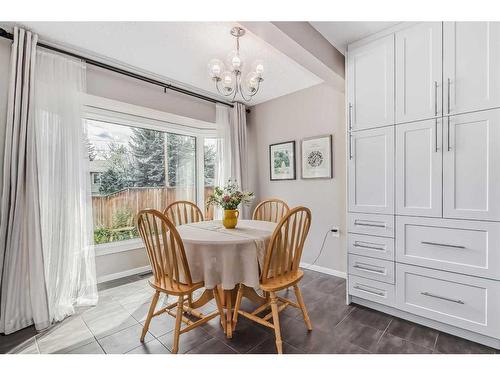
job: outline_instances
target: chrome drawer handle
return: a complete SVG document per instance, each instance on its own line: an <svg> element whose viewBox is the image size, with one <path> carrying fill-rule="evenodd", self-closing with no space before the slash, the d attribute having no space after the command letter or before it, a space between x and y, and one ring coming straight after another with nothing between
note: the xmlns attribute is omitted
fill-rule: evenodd
<svg viewBox="0 0 500 375"><path fill-rule="evenodd" d="M422 295L434 298L440 299L459 304L465 304L462 300L456 299L454 299L437 295L427 292L421 292Z"/></svg>
<svg viewBox="0 0 500 375"><path fill-rule="evenodd" d="M380 274L386 274L386 273L385 269L380 269L372 268L364 266L361 266L357 264L356 263L353 267L353 268L368 272L374 272Z"/></svg>
<svg viewBox="0 0 500 375"><path fill-rule="evenodd" d="M366 245L358 244L360 243L356 242L352 245L355 247L370 249L380 251L384 251L386 250L385 247L381 247Z"/></svg>
<svg viewBox="0 0 500 375"><path fill-rule="evenodd" d="M422 244L429 245L445 247L456 248L460 249L464 249L467 247L460 245L455 245L447 244L432 242L425 241L421 241Z"/></svg>
<svg viewBox="0 0 500 375"><path fill-rule="evenodd" d="M383 297L387 296L385 292L379 292L368 289L363 288L358 285L357 285L353 287L353 288L364 292L373 294Z"/></svg>
<svg viewBox="0 0 500 375"><path fill-rule="evenodd" d="M354 225L363 226L374 227L381 228L385 228L388 226L385 224L378 224L362 223L355 220L354 223Z"/></svg>

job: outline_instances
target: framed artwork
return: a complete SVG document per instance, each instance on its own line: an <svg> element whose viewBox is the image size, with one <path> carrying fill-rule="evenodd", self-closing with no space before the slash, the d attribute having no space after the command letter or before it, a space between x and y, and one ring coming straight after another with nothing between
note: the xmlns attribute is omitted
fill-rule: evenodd
<svg viewBox="0 0 500 375"><path fill-rule="evenodd" d="M292 180L296 179L295 150L295 141L286 142L269 145L270 174L270 181L287 180Z"/></svg>
<svg viewBox="0 0 500 375"><path fill-rule="evenodd" d="M317 137L303 139L301 142L301 163L302 179L318 179L323 178L328 179L333 177L332 143L332 135L325 135Z"/></svg>

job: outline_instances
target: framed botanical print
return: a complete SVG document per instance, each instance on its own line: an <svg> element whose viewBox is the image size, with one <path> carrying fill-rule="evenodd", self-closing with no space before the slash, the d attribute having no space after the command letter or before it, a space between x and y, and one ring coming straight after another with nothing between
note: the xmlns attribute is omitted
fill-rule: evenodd
<svg viewBox="0 0 500 375"><path fill-rule="evenodd" d="M301 142L301 163L302 179L317 179L324 178L328 179L333 177L332 143L332 135L326 135L317 137L303 139Z"/></svg>
<svg viewBox="0 0 500 375"><path fill-rule="evenodd" d="M296 177L295 152L295 141L286 142L269 145L270 174L270 181L287 180L294 180Z"/></svg>

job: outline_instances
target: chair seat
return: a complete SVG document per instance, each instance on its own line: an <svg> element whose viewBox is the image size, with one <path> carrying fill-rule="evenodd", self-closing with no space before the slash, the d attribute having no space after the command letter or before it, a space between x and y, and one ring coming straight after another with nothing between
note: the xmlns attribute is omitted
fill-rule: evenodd
<svg viewBox="0 0 500 375"><path fill-rule="evenodd" d="M174 281L170 283L170 280L166 278L158 283L154 281L154 277L149 280L149 284L155 289L162 292L166 293L170 295L183 295L190 294L194 291L204 286L204 283L202 282L195 283L190 286L180 283Z"/></svg>
<svg viewBox="0 0 500 375"><path fill-rule="evenodd" d="M270 280L264 283L260 283L260 288L264 291L268 292L272 292L280 290L286 288L295 284L303 278L304 274L302 270L298 270L294 273L285 275L284 276L274 277Z"/></svg>

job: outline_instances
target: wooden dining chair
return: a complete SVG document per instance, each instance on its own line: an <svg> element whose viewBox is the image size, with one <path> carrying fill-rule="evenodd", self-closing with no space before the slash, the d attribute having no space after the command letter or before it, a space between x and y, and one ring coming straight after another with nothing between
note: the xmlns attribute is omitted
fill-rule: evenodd
<svg viewBox="0 0 500 375"><path fill-rule="evenodd" d="M198 206L194 203L190 201L176 201L167 206L167 207L164 211L164 215L176 226L196 222L203 221L204 217L202 212Z"/></svg>
<svg viewBox="0 0 500 375"><path fill-rule="evenodd" d="M164 313L175 317L175 324L172 353L178 353L179 336L205 323L219 315L224 320L224 315L221 302L217 288L213 288L213 295L218 309L206 316L190 306L188 302L193 292L204 286L203 282L193 283L182 240L177 231L174 224L162 213L153 209L146 209L139 212L136 221L137 228L144 243L152 268L153 276L149 283L151 287L155 290L149 310L142 332L140 341L143 342L152 318ZM161 293L177 296L177 301L154 312ZM198 321L192 321L183 315L186 312L196 317ZM185 328L181 329L181 322L186 324Z"/></svg>
<svg viewBox="0 0 500 375"><path fill-rule="evenodd" d="M292 306L301 309L307 329L312 331L312 326L298 284L305 274L299 268L303 248L311 223L311 213L309 209L304 207L296 207L288 212L281 220L274 231L266 251L264 265L260 277L260 288L268 298L266 302L250 313L239 309L244 290L244 286L240 284L238 289L233 316L233 325L236 325L238 314L275 330L277 352L282 355L282 344L279 319L279 313L287 307ZM276 295L276 293L291 286L294 290L297 302ZM257 316L270 307L272 311L263 317ZM272 323L268 322L272 317Z"/></svg>
<svg viewBox="0 0 500 375"><path fill-rule="evenodd" d="M273 222L277 223L288 213L290 209L286 202L282 200L276 198L272 198L263 201L258 204L253 213L252 220L257 220Z"/></svg>

